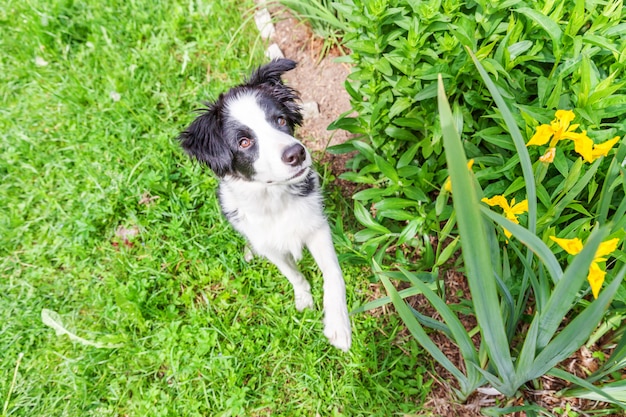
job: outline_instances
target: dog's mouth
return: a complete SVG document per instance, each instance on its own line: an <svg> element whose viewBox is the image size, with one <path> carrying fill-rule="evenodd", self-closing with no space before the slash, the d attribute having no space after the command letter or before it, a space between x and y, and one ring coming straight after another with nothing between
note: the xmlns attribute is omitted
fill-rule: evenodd
<svg viewBox="0 0 626 417"><path fill-rule="evenodd" d="M301 169L291 176L286 179L282 180L275 181L269 180L264 183L271 184L294 184L300 182L304 180L308 174L311 168L310 166L306 166Z"/></svg>
<svg viewBox="0 0 626 417"><path fill-rule="evenodd" d="M309 168L310 167L306 167L304 168L303 168L287 180L287 181L291 181L303 176L308 172Z"/></svg>

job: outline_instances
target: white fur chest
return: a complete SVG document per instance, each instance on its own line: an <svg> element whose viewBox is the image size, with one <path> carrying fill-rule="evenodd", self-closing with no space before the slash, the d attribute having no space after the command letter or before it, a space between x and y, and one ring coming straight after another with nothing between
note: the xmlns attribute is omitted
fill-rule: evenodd
<svg viewBox="0 0 626 417"><path fill-rule="evenodd" d="M256 252L261 255L290 252L296 260L301 257L302 247L310 234L321 227L325 222L323 215L321 198L317 190L305 196L299 195L292 190L288 185L280 184L274 184L270 185L236 180L226 180L220 185L219 196L223 212L236 229L246 237Z"/></svg>

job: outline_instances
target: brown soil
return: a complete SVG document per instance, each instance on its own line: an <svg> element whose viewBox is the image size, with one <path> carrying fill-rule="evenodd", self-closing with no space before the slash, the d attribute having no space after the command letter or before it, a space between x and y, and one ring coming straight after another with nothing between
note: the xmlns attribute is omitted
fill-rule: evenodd
<svg viewBox="0 0 626 417"><path fill-rule="evenodd" d="M334 62L335 58L341 55L342 51L335 47L330 48L322 57L321 52L325 49L324 40L315 36L307 25L297 20L285 10L277 9L272 13L276 30L273 42L277 43L285 56L298 62L298 67L284 76L285 81L299 92L303 102L316 102L319 106L319 115L305 120L298 133L303 140L311 149L319 151L324 149L328 146L345 142L349 137L349 133L342 130L328 131L327 127L343 113L351 109L349 97L344 88L344 83L351 69L346 65Z"/></svg>

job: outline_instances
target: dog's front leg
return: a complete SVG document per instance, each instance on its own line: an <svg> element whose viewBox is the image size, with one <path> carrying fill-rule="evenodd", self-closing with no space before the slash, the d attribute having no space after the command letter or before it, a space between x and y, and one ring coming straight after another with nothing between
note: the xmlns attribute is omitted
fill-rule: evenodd
<svg viewBox="0 0 626 417"><path fill-rule="evenodd" d="M278 268L293 286L296 310L301 311L307 308L313 308L314 306L313 299L310 290L310 284L299 271L292 255L288 253L276 253L275 252L262 254L270 261L275 264Z"/></svg>
<svg viewBox="0 0 626 417"><path fill-rule="evenodd" d="M330 227L326 224L312 234L307 242L307 247L317 263L323 275L324 283L324 333L332 345L344 351L348 351L351 345L351 327L347 309L345 285L342 273L333 244Z"/></svg>

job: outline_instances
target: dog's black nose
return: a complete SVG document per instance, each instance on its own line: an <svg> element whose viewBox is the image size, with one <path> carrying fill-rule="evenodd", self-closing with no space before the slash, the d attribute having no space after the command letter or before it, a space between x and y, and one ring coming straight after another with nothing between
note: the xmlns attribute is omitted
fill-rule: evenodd
<svg viewBox="0 0 626 417"><path fill-rule="evenodd" d="M304 147L300 144L294 144L285 149L282 155L282 161L288 165L292 166L296 166L301 164L306 158L306 151Z"/></svg>

